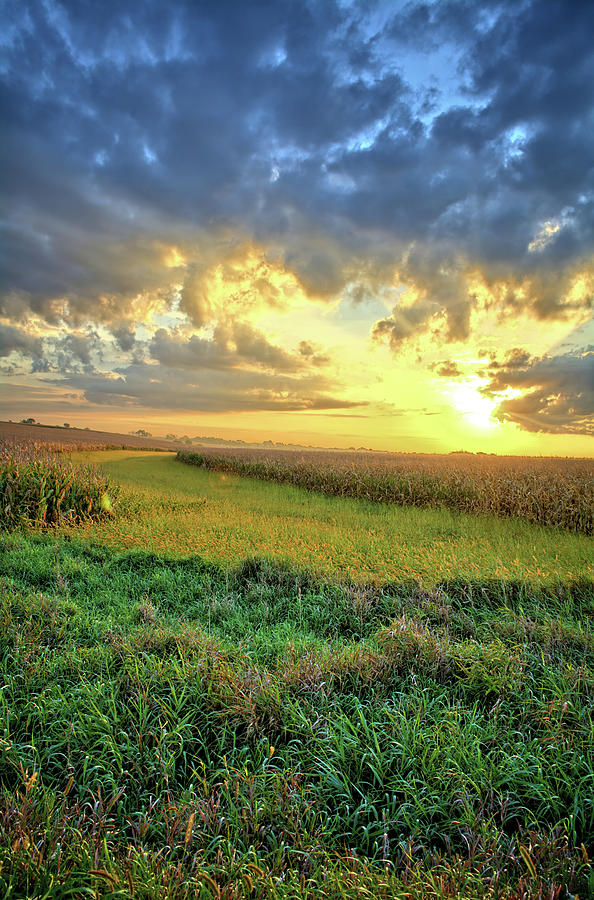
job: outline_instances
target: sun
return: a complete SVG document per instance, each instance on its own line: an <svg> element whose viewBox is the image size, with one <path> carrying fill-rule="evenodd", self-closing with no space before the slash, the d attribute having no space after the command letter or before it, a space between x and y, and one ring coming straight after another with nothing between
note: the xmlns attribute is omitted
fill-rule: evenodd
<svg viewBox="0 0 594 900"><path fill-rule="evenodd" d="M450 383L447 392L454 408L466 422L481 430L491 430L497 428L501 423L493 417L493 412L501 400L486 397L480 393L479 389L486 383L484 379L473 378L461 383Z"/></svg>

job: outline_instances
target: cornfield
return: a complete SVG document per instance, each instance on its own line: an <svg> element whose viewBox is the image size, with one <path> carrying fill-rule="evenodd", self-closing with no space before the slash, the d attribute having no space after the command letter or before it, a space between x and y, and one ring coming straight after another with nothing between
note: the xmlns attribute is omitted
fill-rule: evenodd
<svg viewBox="0 0 594 900"><path fill-rule="evenodd" d="M92 468L77 466L49 451L47 447L32 443L16 444L12 442L0 442L0 527L11 529L26 525L55 526L65 521L74 523L90 519L97 519L110 515L117 491L108 478Z"/></svg>
<svg viewBox="0 0 594 900"><path fill-rule="evenodd" d="M294 485L322 493L401 505L444 507L468 513L520 518L533 523L558 527L588 534L594 533L594 462L584 459L502 457L461 453L447 456L436 455L353 452L261 450L218 449L178 450L177 460L204 468Z"/></svg>

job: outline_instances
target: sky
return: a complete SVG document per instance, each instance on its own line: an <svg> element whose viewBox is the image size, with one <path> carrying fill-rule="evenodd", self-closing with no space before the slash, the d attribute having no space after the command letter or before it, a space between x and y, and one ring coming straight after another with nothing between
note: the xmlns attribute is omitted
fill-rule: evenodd
<svg viewBox="0 0 594 900"><path fill-rule="evenodd" d="M103 1L3 0L0 10L1 203L0 272L0 417L128 432L140 427L151 432L426 452L475 451L535 455L594 456L594 4L585 0L360 0L169 0Z"/></svg>

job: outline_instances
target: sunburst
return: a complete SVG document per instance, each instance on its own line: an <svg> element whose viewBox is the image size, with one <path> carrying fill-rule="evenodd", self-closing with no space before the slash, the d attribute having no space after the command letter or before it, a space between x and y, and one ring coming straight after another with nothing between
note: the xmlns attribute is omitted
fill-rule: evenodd
<svg viewBox="0 0 594 900"><path fill-rule="evenodd" d="M453 406L464 421L479 429L493 429L498 427L501 423L492 416L495 410L501 399L485 397L479 390L486 383L484 379L472 378L460 383L450 383L447 390Z"/></svg>

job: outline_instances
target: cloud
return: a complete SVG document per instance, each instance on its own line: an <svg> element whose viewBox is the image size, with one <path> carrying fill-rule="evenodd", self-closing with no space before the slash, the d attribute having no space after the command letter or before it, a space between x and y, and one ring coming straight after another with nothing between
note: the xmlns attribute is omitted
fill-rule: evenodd
<svg viewBox="0 0 594 900"><path fill-rule="evenodd" d="M228 330L220 327L214 332L217 340L223 340L228 344L230 340L234 344L236 353L245 361L267 369L271 369L275 371L294 371L303 367L303 363L301 359L288 353L281 348L274 345L260 332L247 323L235 321Z"/></svg>
<svg viewBox="0 0 594 900"><path fill-rule="evenodd" d="M514 348L507 353L503 361L499 362L495 355L491 358L489 366L489 373L492 378L496 377L495 373L500 370L510 373L517 370L525 370L530 367L531 357L527 351L520 348Z"/></svg>
<svg viewBox="0 0 594 900"><path fill-rule="evenodd" d="M211 308L206 281L207 271L206 266L193 262L189 267L180 291L180 309L187 314L195 326L200 327L207 323L211 317Z"/></svg>
<svg viewBox="0 0 594 900"><path fill-rule="evenodd" d="M197 243L190 244L185 248L186 260L179 290L179 308L197 328L218 320L229 320L235 316L244 317L250 311L265 309L285 310L294 302L297 295L303 301L303 289L296 274L287 268L278 249L267 249L238 234L234 237L223 231L219 234L202 235Z"/></svg>
<svg viewBox="0 0 594 900"><path fill-rule="evenodd" d="M193 335L187 340L178 337L161 328L154 335L149 345L149 354L163 366L183 370L193 370L204 369L221 370L233 367L233 355L215 342Z"/></svg>
<svg viewBox="0 0 594 900"><path fill-rule="evenodd" d="M594 263L556 270L549 267L545 272L522 273L507 266L477 268L471 260L431 249L414 247L403 260L394 277L405 289L390 315L375 323L372 330L373 337L379 340L386 338L394 351L398 351L402 343L429 331L441 342L466 341L471 337L473 313L491 309L497 312L500 321L510 316L526 316L535 320L570 321L578 325L590 319L594 296Z"/></svg>
<svg viewBox="0 0 594 900"><path fill-rule="evenodd" d="M316 366L322 366L328 364L330 361L330 356L322 351L321 346L310 341L301 340L298 345L298 352L309 362Z"/></svg>
<svg viewBox="0 0 594 900"><path fill-rule="evenodd" d="M437 304L431 301L417 300L409 307L403 310L395 308L391 316L381 319L374 324L372 334L376 340L387 339L392 349L396 352L402 342L428 328L432 317L438 314L439 308Z"/></svg>
<svg viewBox="0 0 594 900"><path fill-rule="evenodd" d="M248 323L236 321L226 324L220 324L215 328L212 340L194 335L187 339L178 336L162 328L157 330L150 343L149 347L151 356L163 364L178 368L222 370L250 366L276 372L293 372L305 369L306 363L302 354L292 354L273 344L263 334Z"/></svg>
<svg viewBox="0 0 594 900"><path fill-rule="evenodd" d="M289 411L349 409L364 406L363 402L341 398L345 385L319 371L326 361L315 345L305 341L299 342L296 352L290 353L270 342L265 335L247 323L235 322L215 327L212 337L185 334L163 328L158 328L145 346L146 358L135 358L130 364L117 365L110 370L100 371L95 364L101 359L105 346L96 334L68 336L47 345L46 354L49 364L44 370L59 374L51 383L83 393L88 402L102 405L133 406L180 411L224 412L246 410L268 410Z"/></svg>
<svg viewBox="0 0 594 900"><path fill-rule="evenodd" d="M123 325L114 330L113 334L117 344L120 349L125 352L131 351L136 342L136 338L134 330L128 326Z"/></svg>
<svg viewBox="0 0 594 900"><path fill-rule="evenodd" d="M592 58L585 37L594 14L587 6L557 2L516 5L451 2L405 4L378 33L371 14L356 7L300 2L289 5L265 2L204 7L181 2L169 8L148 1L132 23L118 4L103 3L101 17L89 8L32 2L9 6L8 72L2 98L5 116L4 185L8 217L6 286L25 293L36 310L48 315L51 299L67 297L71 314L109 315L109 309L91 306L101 296L122 308L134 293L165 288L171 279L154 252L153 240L166 234L188 237L229 228L281 249L283 259L310 293L329 297L345 287L349 261L371 253L368 228L391 236L395 264L410 242L440 242L447 256L454 245L462 256L534 271L551 259L561 266L591 252L594 216L591 177ZM395 47L403 58L422 44L426 54L450 46L461 66L453 105L442 89L434 118L424 114L418 91L394 65ZM209 302L200 289L203 259L192 259L182 291L182 304L200 325ZM544 223L571 207L564 226L535 261L526 250ZM465 333L465 310L454 311L442 297L455 333Z"/></svg>
<svg viewBox="0 0 594 900"><path fill-rule="evenodd" d="M326 391L330 386L327 381L315 376L270 375L262 372L230 368L217 371L206 368L191 373L186 368L157 364L137 363L122 369L115 375L70 373L59 383L83 392L86 400L92 404L144 407L177 411L209 412L254 411L297 411L356 408L366 404L334 396Z"/></svg>
<svg viewBox="0 0 594 900"><path fill-rule="evenodd" d="M492 361L487 372L490 381L480 392L492 399L511 388L522 391L522 395L503 400L495 410L495 416L503 421L511 421L532 432L544 432L560 434L594 434L594 351L591 349L583 353L567 353L562 355L531 358L522 350L516 349L502 362Z"/></svg>
<svg viewBox="0 0 594 900"><path fill-rule="evenodd" d="M446 378L459 378L463 376L463 373L455 361L447 360L444 362L431 366L438 376Z"/></svg>
<svg viewBox="0 0 594 900"><path fill-rule="evenodd" d="M73 360L78 360L86 367L92 367L91 354L94 351L100 355L100 346L99 337L96 333L84 334L76 334L72 333L65 336L55 343L55 349L59 355L62 362L62 367L68 367Z"/></svg>
<svg viewBox="0 0 594 900"><path fill-rule="evenodd" d="M22 328L16 326L0 324L0 357L6 357L14 352L18 352L27 357L39 360L43 352L42 342L39 337L30 334Z"/></svg>

